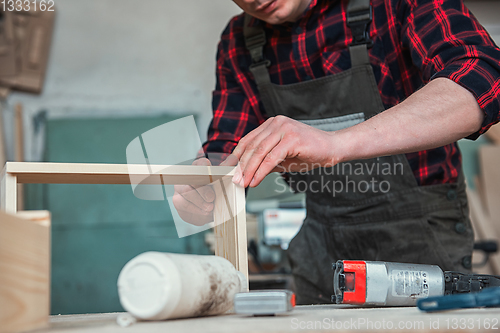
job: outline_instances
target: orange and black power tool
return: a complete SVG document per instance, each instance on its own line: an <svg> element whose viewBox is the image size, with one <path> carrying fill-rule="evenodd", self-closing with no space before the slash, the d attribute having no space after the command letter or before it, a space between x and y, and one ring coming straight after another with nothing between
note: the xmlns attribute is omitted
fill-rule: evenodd
<svg viewBox="0 0 500 333"><path fill-rule="evenodd" d="M334 291L332 302L339 304L349 304L383 306L415 306L418 300L433 296L440 296L461 293L478 292L487 287L500 287L500 276L470 274L448 271L443 272L439 266L432 265L368 261L339 260L335 265L335 270L333 279Z"/></svg>

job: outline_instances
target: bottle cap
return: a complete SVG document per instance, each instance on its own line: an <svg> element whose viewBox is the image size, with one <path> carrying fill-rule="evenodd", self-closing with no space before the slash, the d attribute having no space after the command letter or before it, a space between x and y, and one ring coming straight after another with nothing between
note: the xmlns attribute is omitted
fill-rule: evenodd
<svg viewBox="0 0 500 333"><path fill-rule="evenodd" d="M157 252L147 252L137 256L127 263L119 274L118 283L118 289L120 302L125 309L127 311L135 317L145 320L159 320L168 318L178 305L181 291L181 283L179 271L170 258L165 254Z"/></svg>

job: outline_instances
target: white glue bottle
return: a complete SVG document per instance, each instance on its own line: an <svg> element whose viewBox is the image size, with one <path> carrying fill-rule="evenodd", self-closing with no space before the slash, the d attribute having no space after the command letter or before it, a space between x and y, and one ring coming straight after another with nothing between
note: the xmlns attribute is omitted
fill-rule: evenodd
<svg viewBox="0 0 500 333"><path fill-rule="evenodd" d="M159 320L213 315L225 313L233 308L233 301L235 294L247 290L247 283L245 277L241 272L237 271L231 263L222 257L151 252L147 252L137 256L128 262L121 271L118 278L118 290L120 301L125 310L137 318L144 320Z"/></svg>

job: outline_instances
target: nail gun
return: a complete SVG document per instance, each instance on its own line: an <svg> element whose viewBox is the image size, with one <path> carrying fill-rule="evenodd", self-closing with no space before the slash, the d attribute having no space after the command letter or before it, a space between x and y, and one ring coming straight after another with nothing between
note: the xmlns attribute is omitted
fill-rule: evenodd
<svg viewBox="0 0 500 333"><path fill-rule="evenodd" d="M433 265L367 261L358 261L340 260L335 264L334 281L334 294L331 302L339 304L350 304L384 306L414 306L419 299L430 297L461 293L478 292L485 288L500 286L500 276L470 274L448 271L442 271L440 267Z"/></svg>

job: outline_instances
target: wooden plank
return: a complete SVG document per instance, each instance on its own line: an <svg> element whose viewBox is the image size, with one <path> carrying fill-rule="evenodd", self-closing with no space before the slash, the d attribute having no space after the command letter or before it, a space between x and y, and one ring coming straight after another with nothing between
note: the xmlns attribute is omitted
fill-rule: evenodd
<svg viewBox="0 0 500 333"><path fill-rule="evenodd" d="M477 174L474 178L475 191L468 187L467 190L469 209L471 222L475 238L474 237L475 242L486 240L491 240L484 228L491 228L489 219L484 204L485 200L484 187L482 184L482 180ZM485 266L479 267L473 267L473 272L483 274L496 275L491 262L494 258L490 257ZM483 261L483 254L476 256L475 254L481 251L475 251L473 257L473 265Z"/></svg>
<svg viewBox="0 0 500 333"><path fill-rule="evenodd" d="M493 126L486 132L486 135L494 144L499 145L500 145L500 124L497 124Z"/></svg>
<svg viewBox="0 0 500 333"><path fill-rule="evenodd" d="M469 204L471 221L473 225L476 239L481 240L498 240L499 236L489 217L486 214L477 192L467 187L467 193ZM499 275L500 273L500 253L498 253L490 256L488 263L490 270L476 271L480 273Z"/></svg>
<svg viewBox="0 0 500 333"><path fill-rule="evenodd" d="M214 229L215 239L215 254L225 258L231 262L237 270L241 271L245 276L247 280L247 290L248 288L248 268L247 247L246 224L245 197L245 192L243 188L234 184L231 178L225 178L221 180L214 182L213 187L216 194L214 213L214 219L215 225Z"/></svg>
<svg viewBox="0 0 500 333"><path fill-rule="evenodd" d="M496 230L496 234L500 236L500 166L500 146L484 146L480 148L479 153L481 169L481 174L482 182L481 180L482 189L485 194L485 204L487 211L492 223Z"/></svg>
<svg viewBox="0 0 500 333"><path fill-rule="evenodd" d="M50 216L48 212L32 212L21 215L38 221L34 222L19 217L0 212L0 333L18 332L47 326L50 309Z"/></svg>
<svg viewBox="0 0 500 333"><path fill-rule="evenodd" d="M163 165L143 165L109 164L63 163L57 163L7 162L6 167L6 172L17 176L18 183L76 184L131 184L153 184L157 185L162 184L160 177L161 174L163 179L163 184L168 185L188 184L193 185L206 185L212 181L227 177L231 177L234 173L234 167L226 167L222 166L214 167L205 166Z"/></svg>
<svg viewBox="0 0 500 333"><path fill-rule="evenodd" d="M4 169L3 168L5 164L6 160L5 143L5 139L3 121L3 106L1 102L0 104L0 168Z"/></svg>
<svg viewBox="0 0 500 333"><path fill-rule="evenodd" d="M23 219L28 220L44 227L51 227L51 215L49 211L20 211L16 213L16 216Z"/></svg>
<svg viewBox="0 0 500 333"><path fill-rule="evenodd" d="M15 106L15 121L16 133L15 148L16 162L24 162L24 140L23 117L23 108L21 103L17 103ZM17 211L21 211L24 210L24 185L18 183L17 188Z"/></svg>
<svg viewBox="0 0 500 333"><path fill-rule="evenodd" d="M247 236L246 215L246 211L245 207L246 203L245 190L243 187L233 184L233 197L235 201L235 210L237 214L235 218L234 223L236 227L237 247L238 255L237 253L238 269L245 275L247 284L246 287L247 292L249 288L248 265L248 247Z"/></svg>
<svg viewBox="0 0 500 333"><path fill-rule="evenodd" d="M213 216L214 214L215 254L228 260L238 269L239 264L237 260L237 248L236 227L234 223L234 201L230 200L232 186L227 182L215 181L212 186L216 195Z"/></svg>
<svg viewBox="0 0 500 333"><path fill-rule="evenodd" d="M0 208L9 213L15 213L17 210L17 181L16 176L6 172L7 167L7 166L3 169L1 182L0 187L0 194L1 198L0 204Z"/></svg>
<svg viewBox="0 0 500 333"><path fill-rule="evenodd" d="M480 207L486 217L488 214L486 202L486 197L485 188L483 182L484 181L482 177L481 178L479 174L474 177L474 184L476 188L475 193L477 194L479 201Z"/></svg>

